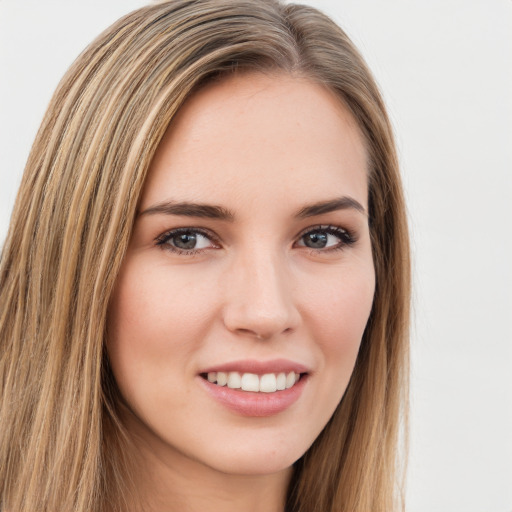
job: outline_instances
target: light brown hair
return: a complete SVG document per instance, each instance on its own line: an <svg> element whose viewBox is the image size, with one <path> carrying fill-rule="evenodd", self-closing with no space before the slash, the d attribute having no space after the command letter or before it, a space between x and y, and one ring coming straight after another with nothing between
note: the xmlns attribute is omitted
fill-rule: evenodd
<svg viewBox="0 0 512 512"><path fill-rule="evenodd" d="M328 18L313 8L270 0L175 0L144 7L117 21L85 50L62 80L47 111L29 157L0 262L0 510L34 512L127 510L123 497L131 487L123 447L125 437L116 412L117 391L104 350L107 307L129 241L139 199L149 165L166 128L190 94L209 81L222 79L226 74L245 71L282 72L307 78L330 88L351 111L365 139L369 160L369 216L377 287L373 307L350 384L335 413L313 445L296 464L288 495L287 510L295 512L379 512L396 510L400 497L399 432L406 419L408 384L409 259L407 225L393 135L379 91L365 63L344 32Z"/></svg>

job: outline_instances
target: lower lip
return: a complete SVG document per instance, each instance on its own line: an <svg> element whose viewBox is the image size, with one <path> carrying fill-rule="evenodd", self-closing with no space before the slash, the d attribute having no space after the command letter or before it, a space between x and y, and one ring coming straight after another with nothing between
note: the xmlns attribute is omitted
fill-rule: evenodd
<svg viewBox="0 0 512 512"><path fill-rule="evenodd" d="M198 377L206 390L213 398L227 408L241 415L256 417L265 417L275 415L284 411L294 404L300 397L308 379L306 375L302 375L298 382L288 389L271 393L257 392L249 392L238 389L232 389L225 386L219 386L210 382L199 376Z"/></svg>

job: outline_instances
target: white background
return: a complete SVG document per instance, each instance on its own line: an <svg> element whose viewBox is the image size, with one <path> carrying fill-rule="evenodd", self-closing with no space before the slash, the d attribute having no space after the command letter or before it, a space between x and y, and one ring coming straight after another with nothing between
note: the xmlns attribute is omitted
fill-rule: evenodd
<svg viewBox="0 0 512 512"><path fill-rule="evenodd" d="M512 512L512 0L316 0L309 3L326 11L349 33L370 64L384 93L397 136L411 220L415 281L412 377L411 449L407 511L412 512ZM28 151L53 90L67 67L89 41L121 15L144 4L138 0L0 0L0 241L4 240L10 213Z"/></svg>

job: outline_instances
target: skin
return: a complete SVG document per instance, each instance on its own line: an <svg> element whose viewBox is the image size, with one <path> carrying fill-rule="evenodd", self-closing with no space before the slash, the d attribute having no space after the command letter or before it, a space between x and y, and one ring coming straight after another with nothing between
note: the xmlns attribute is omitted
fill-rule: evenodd
<svg viewBox="0 0 512 512"><path fill-rule="evenodd" d="M363 140L353 117L333 93L306 79L286 75L240 74L203 88L183 106L162 140L149 171L131 241L110 307L108 350L114 374L125 403L123 419L136 447L140 471L136 481L152 510L165 511L282 511L293 462L302 456L323 429L342 397L352 372L372 304L375 282L367 214L367 159ZM211 366L244 359L267 361L279 357L306 365L308 374L301 397L285 411L266 417L247 417L228 409L205 392L200 372ZM170 201L215 205L231 212L231 220L172 214L157 206ZM201 229L195 252L176 252L180 237L164 238L170 230L187 227ZM308 206L343 197L354 202L339 209L306 217L296 214ZM312 247L310 233L320 226L325 247ZM351 232L352 243L342 236L325 231L325 225Z"/></svg>

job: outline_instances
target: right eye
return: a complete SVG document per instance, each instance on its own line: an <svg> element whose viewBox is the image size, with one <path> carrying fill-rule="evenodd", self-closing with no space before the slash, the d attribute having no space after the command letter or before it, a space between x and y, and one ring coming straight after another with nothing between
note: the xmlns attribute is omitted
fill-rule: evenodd
<svg viewBox="0 0 512 512"><path fill-rule="evenodd" d="M212 236L202 230L195 228L179 228L167 232L157 238L156 243L160 246L167 250L181 254L194 254L205 249L218 248L218 245L212 240Z"/></svg>
<svg viewBox="0 0 512 512"><path fill-rule="evenodd" d="M354 244L356 240L354 236L348 230L338 226L330 225L321 225L315 227L309 228L301 234L297 243L295 244L299 247L303 247L312 249L323 252L327 252L344 249Z"/></svg>

